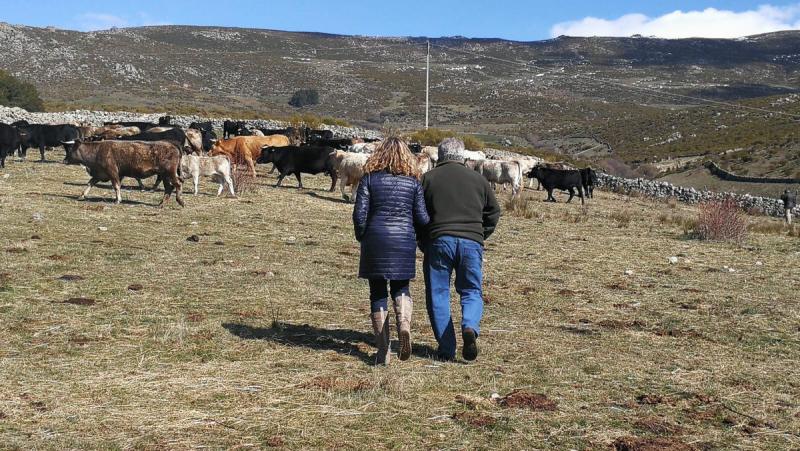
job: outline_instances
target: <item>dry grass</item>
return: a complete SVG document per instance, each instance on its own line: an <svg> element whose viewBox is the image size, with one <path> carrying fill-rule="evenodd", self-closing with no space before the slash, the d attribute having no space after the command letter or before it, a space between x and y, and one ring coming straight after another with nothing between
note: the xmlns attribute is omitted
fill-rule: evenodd
<svg viewBox="0 0 800 451"><path fill-rule="evenodd" d="M350 223L351 206L326 191L328 177L306 177L307 190L271 188L274 178L259 176L257 189L242 199L216 198L214 183L204 183L201 196L186 196L187 208L154 208L160 195L124 190L125 204L112 206L110 189L98 187L87 202L76 201L88 176L78 167L10 161L0 185L3 232L0 238L0 441L3 448L29 449L350 448L381 449L606 449L625 446L688 444L696 448L790 449L800 447L800 334L797 302L800 240L784 235L752 232L744 246L685 239L681 224L655 220L662 214L696 216L696 209L600 192L584 211L579 204L545 203L541 192L526 191L523 214L506 214L485 252L487 304L477 363L438 363L426 356L433 345L424 307L414 311L415 357L386 368L373 368L366 284L356 278L359 251ZM625 208L632 220L621 229L610 213ZM424 299L419 279L411 285L415 299ZM506 403L489 401L494 392ZM585 220L571 221L569 215L583 215Z"/></svg>

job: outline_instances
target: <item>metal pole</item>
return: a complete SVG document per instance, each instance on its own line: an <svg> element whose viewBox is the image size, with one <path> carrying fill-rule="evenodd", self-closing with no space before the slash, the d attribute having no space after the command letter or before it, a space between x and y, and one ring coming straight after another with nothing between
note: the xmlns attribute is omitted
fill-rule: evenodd
<svg viewBox="0 0 800 451"><path fill-rule="evenodd" d="M425 129L428 129L429 125L429 85L430 63L430 43L428 39L427 44L427 54L426 77L426 102L425 109L426 107L425 114Z"/></svg>

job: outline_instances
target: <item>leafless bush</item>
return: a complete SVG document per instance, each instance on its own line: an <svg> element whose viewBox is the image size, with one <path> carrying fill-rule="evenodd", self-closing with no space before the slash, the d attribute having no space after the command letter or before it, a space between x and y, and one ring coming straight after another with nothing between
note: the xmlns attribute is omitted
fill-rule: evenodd
<svg viewBox="0 0 800 451"><path fill-rule="evenodd" d="M531 208L529 199L522 196L518 196L512 198L505 203L505 211L514 216L529 219L536 217L541 217L540 213L536 212Z"/></svg>
<svg viewBox="0 0 800 451"><path fill-rule="evenodd" d="M617 224L617 228L628 228L633 218L633 215L631 211L627 209L621 210L616 210L612 212L610 216Z"/></svg>
<svg viewBox="0 0 800 451"><path fill-rule="evenodd" d="M231 163L232 169L232 176L235 193L239 196L254 191L257 187L257 182L256 178L252 173L248 165L242 157L232 159Z"/></svg>
<svg viewBox="0 0 800 451"><path fill-rule="evenodd" d="M728 198L724 200L707 202L700 205L700 212L698 218L696 231L697 235L700 239L713 241L727 241L741 244L745 240L748 230L746 219L742 211L733 199Z"/></svg>

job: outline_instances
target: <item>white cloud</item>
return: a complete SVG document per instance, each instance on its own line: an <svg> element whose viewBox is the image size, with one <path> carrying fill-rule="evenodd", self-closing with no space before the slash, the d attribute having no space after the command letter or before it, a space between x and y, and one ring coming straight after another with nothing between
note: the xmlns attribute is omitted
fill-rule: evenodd
<svg viewBox="0 0 800 451"><path fill-rule="evenodd" d="M733 38L790 29L800 29L800 3L790 6L779 7L768 5L761 6L754 10L738 12L711 8L700 11L676 11L657 17L650 17L643 14L628 14L612 20L592 17L587 17L580 20L559 23L552 27L550 34L554 37L562 35L575 36L630 36L636 34L666 38L706 37L711 38Z"/></svg>
<svg viewBox="0 0 800 451"><path fill-rule="evenodd" d="M108 13L86 12L75 17L76 29L83 31L89 31L106 30L115 27L121 28L128 27L156 25L168 25L168 22L153 20L150 16L143 12L137 13L135 18L131 19Z"/></svg>

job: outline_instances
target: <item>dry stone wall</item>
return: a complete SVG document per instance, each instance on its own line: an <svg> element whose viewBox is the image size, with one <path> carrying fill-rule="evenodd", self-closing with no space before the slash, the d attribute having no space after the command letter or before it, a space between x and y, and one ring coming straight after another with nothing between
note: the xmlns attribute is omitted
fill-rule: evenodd
<svg viewBox="0 0 800 451"><path fill-rule="evenodd" d="M722 193L698 190L690 187L675 186L667 182L642 179L629 179L613 176L603 173L598 173L598 186L607 190L629 194L634 192L647 197L662 199L673 198L681 202L692 204L733 198L741 208L747 211L757 211L770 216L784 216L784 208L781 200L767 197L753 196L748 194ZM793 210L795 215L800 215L800 205Z"/></svg>
<svg viewBox="0 0 800 451"><path fill-rule="evenodd" d="M105 122L118 121L141 121L158 122L158 118L169 113L162 113L146 114L126 112L115 112L80 110L61 112L51 112L41 113L29 112L20 108L0 106L0 122L9 123L19 120L26 120L31 123L54 124L74 123L79 124L84 123L96 126L101 125ZM328 125L323 125L322 129L332 130L337 137L348 138L352 137L373 138L380 137L380 132L356 127L344 127ZM172 115L174 124L186 127L193 122L211 121L215 127L221 129L224 120L239 120L235 118L209 118L193 115ZM274 129L288 127L288 123L270 120L246 120L245 123L249 126Z"/></svg>

